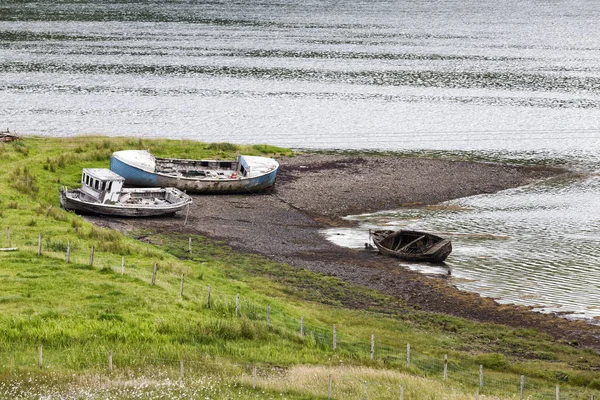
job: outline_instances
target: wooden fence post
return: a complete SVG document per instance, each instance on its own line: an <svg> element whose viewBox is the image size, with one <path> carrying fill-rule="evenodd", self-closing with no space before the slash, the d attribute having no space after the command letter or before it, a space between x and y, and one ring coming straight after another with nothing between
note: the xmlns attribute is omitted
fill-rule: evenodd
<svg viewBox="0 0 600 400"><path fill-rule="evenodd" d="M122 256L121 271L122 275L124 275L125 265L124 256Z"/></svg>
<svg viewBox="0 0 600 400"><path fill-rule="evenodd" d="M70 239L67 244L66 255L66 260L65 260L67 264L70 263L70 251L71 253Z"/></svg>
<svg viewBox="0 0 600 400"><path fill-rule="evenodd" d="M184 228L187 223L189 211L189 202L186 209L186 214L185 219L183 224Z"/></svg>
<svg viewBox="0 0 600 400"><path fill-rule="evenodd" d="M410 349L410 343L407 343L407 367L410 367L411 362Z"/></svg>
<svg viewBox="0 0 600 400"><path fill-rule="evenodd" d="M188 242L188 252L191 253L192 253L192 239L193 238L189 237Z"/></svg>
<svg viewBox="0 0 600 400"><path fill-rule="evenodd" d="M476 400L479 400L479 389L476 389L476 391L475 396Z"/></svg>
<svg viewBox="0 0 600 400"><path fill-rule="evenodd" d="M333 350L335 351L337 347L337 329L335 324L333 327Z"/></svg>
<svg viewBox="0 0 600 400"><path fill-rule="evenodd" d="M94 246L92 246L91 249L90 257L89 261L89 265L92 266L93 266L94 258Z"/></svg>
<svg viewBox="0 0 600 400"><path fill-rule="evenodd" d="M448 361L448 357L446 354L444 357L444 361L443 378L445 380L447 380L447 373Z"/></svg>
<svg viewBox="0 0 600 400"><path fill-rule="evenodd" d="M332 397L332 378L331 374L329 374L328 385L328 399L331 399Z"/></svg>
<svg viewBox="0 0 600 400"><path fill-rule="evenodd" d="M480 365L479 370L479 385L480 391L483 391L484 386L483 371L483 367L484 366Z"/></svg>
<svg viewBox="0 0 600 400"><path fill-rule="evenodd" d="M113 357L112 352L108 352L108 362L109 372L112 373L113 371Z"/></svg>
<svg viewBox="0 0 600 400"><path fill-rule="evenodd" d="M210 308L211 306L211 286L212 285L208 284L207 295L207 308Z"/></svg>
<svg viewBox="0 0 600 400"><path fill-rule="evenodd" d="M256 377L257 375L256 366L253 366L253 389L256 389Z"/></svg>
<svg viewBox="0 0 600 400"><path fill-rule="evenodd" d="M180 286L180 294L179 294L181 298L183 298L184 288L184 280L185 274L182 274Z"/></svg>
<svg viewBox="0 0 600 400"><path fill-rule="evenodd" d="M239 316L240 300L240 293L236 294L235 315L236 317Z"/></svg>
<svg viewBox="0 0 600 400"><path fill-rule="evenodd" d="M520 398L523 399L524 399L524 395L525 379L524 375L521 375L520 380Z"/></svg>
<svg viewBox="0 0 600 400"><path fill-rule="evenodd" d="M270 327L271 325L271 307L269 303L267 306L267 326Z"/></svg>
<svg viewBox="0 0 600 400"><path fill-rule="evenodd" d="M371 360L374 360L375 354L375 336L373 333L371 336L371 356L370 354Z"/></svg>
<svg viewBox="0 0 600 400"><path fill-rule="evenodd" d="M153 269L153 271L151 281L151 286L154 286L155 284L157 273L157 263L155 263Z"/></svg>
<svg viewBox="0 0 600 400"><path fill-rule="evenodd" d="M556 400L560 400L560 389L559 385L556 385Z"/></svg>
<svg viewBox="0 0 600 400"><path fill-rule="evenodd" d="M404 400L404 386L402 385L400 385L400 400Z"/></svg>
<svg viewBox="0 0 600 400"><path fill-rule="evenodd" d="M363 380L364 388L364 400L367 400L368 398L368 384L366 380L364 382Z"/></svg>
<svg viewBox="0 0 600 400"><path fill-rule="evenodd" d="M180 369L180 380L183 380L184 378L184 367L183 360L181 360L179 361Z"/></svg>
<svg viewBox="0 0 600 400"><path fill-rule="evenodd" d="M38 239L38 249L37 254L39 257L42 253L42 235L40 232Z"/></svg>
<svg viewBox="0 0 600 400"><path fill-rule="evenodd" d="M43 366L43 345L41 344L39 345L38 362L39 368L42 368Z"/></svg>
<svg viewBox="0 0 600 400"><path fill-rule="evenodd" d="M304 337L304 320L302 315L300 318L300 336L303 337Z"/></svg>
<svg viewBox="0 0 600 400"><path fill-rule="evenodd" d="M7 231L8 245L7 247L10 248L11 246L11 240L10 227L7 227Z"/></svg>

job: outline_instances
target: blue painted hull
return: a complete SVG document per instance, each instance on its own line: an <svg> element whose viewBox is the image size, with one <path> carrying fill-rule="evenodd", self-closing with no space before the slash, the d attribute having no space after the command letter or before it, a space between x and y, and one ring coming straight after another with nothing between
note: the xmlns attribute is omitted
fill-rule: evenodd
<svg viewBox="0 0 600 400"><path fill-rule="evenodd" d="M114 157L111 157L110 164L110 169L125 178L125 183L128 185L150 187L174 187L189 193L214 194L239 193L252 193L261 191L270 187L275 184L278 168L271 171L263 175L246 178L246 177L231 179L226 178L214 179L175 176L158 173L149 172L137 167L126 163Z"/></svg>

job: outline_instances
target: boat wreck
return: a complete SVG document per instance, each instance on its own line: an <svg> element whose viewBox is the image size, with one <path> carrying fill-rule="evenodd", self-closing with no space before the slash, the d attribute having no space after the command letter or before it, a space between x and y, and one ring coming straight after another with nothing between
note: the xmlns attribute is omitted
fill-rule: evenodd
<svg viewBox="0 0 600 400"><path fill-rule="evenodd" d="M393 230L379 230L372 232L373 242L381 254L398 258L407 261L442 263L452 251L451 241L433 234L423 232L407 230L391 231Z"/></svg>
<svg viewBox="0 0 600 400"><path fill-rule="evenodd" d="M261 191L274 185L280 164L272 158L256 156L239 156L234 160L199 160L156 157L146 150L124 150L113 153L110 162L111 170L124 177L126 185L160 187L174 187L189 193L217 194L224 193L251 193Z"/></svg>
<svg viewBox="0 0 600 400"><path fill-rule="evenodd" d="M82 173L82 185L80 189L67 189L63 187L60 191L60 204L64 209L86 214L97 214L113 216L136 217L158 216L175 213L190 205L192 201L190 196L176 188L123 188L125 179L111 170L103 168L85 168Z"/></svg>

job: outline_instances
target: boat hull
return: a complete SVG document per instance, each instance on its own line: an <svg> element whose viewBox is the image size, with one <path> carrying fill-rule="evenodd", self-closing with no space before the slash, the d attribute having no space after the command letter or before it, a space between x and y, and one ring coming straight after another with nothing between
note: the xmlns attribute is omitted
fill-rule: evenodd
<svg viewBox="0 0 600 400"><path fill-rule="evenodd" d="M277 177L278 167L264 174L256 176L248 177L201 179L192 177L176 176L154 172L132 164L113 155L110 161L110 169L125 178L125 184L134 186L173 187L189 193L206 194L252 193L262 191L274 185Z"/></svg>
<svg viewBox="0 0 600 400"><path fill-rule="evenodd" d="M408 261L415 262L443 263L453 249L450 240L441 238L441 237L427 233L415 231L400 231L377 231L373 233L373 242L380 252L382 254ZM418 249L419 239L423 246L422 249Z"/></svg>
<svg viewBox="0 0 600 400"><path fill-rule="evenodd" d="M168 188L149 191L144 191L141 189L124 189L122 193L134 195L144 192L146 196L156 194L167 199L163 204L128 204L124 203L106 204L85 200L82 192L78 189L67 190L63 189L60 190L60 204L64 209L83 214L92 214L125 217L146 217L167 215L175 213L190 205L193 199L177 189Z"/></svg>

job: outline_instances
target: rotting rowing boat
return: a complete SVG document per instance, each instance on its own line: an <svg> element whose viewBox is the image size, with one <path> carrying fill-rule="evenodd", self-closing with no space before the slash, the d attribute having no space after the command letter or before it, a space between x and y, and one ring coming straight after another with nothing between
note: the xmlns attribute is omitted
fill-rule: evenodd
<svg viewBox="0 0 600 400"><path fill-rule="evenodd" d="M109 169L101 168L85 168L82 174L82 187L78 189L71 189L61 188L60 193L60 202L63 209L89 214L97 214L113 216L139 217L157 216L176 213L192 203L192 198L185 193L175 188L123 188L125 179Z"/></svg>
<svg viewBox="0 0 600 400"><path fill-rule="evenodd" d="M192 193L216 194L223 193L249 193L261 191L274 185L279 167L279 163L271 158L256 156L239 156L234 160L199 160L156 157L146 150L121 150L113 153L110 162L110 169L124 177L127 185L173 187Z"/></svg>
<svg viewBox="0 0 600 400"><path fill-rule="evenodd" d="M452 251L451 241L433 234L423 232L407 230L391 231L393 230L379 230L372 232L373 242L380 252L380 253L408 261L414 261L438 263L443 262Z"/></svg>

